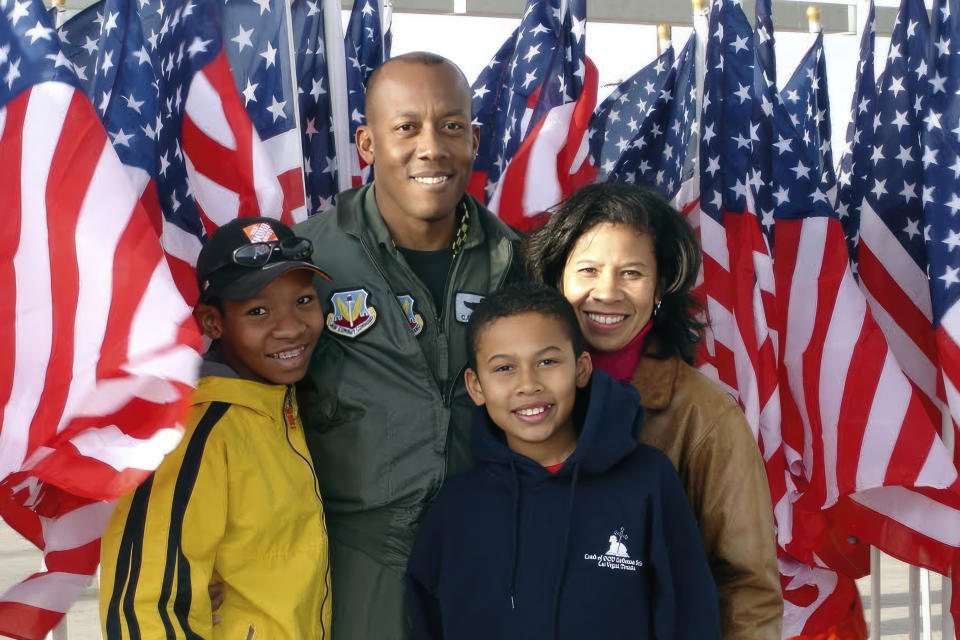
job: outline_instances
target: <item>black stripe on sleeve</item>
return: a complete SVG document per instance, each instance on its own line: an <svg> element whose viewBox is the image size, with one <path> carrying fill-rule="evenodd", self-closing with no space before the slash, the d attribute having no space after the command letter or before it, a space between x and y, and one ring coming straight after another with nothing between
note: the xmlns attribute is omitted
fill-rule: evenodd
<svg viewBox="0 0 960 640"><path fill-rule="evenodd" d="M113 589L108 607L104 626L107 640L119 640L121 636L120 601L123 597L123 617L126 621L130 640L140 640L139 625L133 603L139 574L147 507L154 477L152 473L135 491L122 535L118 553Z"/></svg>
<svg viewBox="0 0 960 640"><path fill-rule="evenodd" d="M192 597L189 562L184 555L181 548L183 520L188 503L197 478L202 457L206 442L213 427L222 417L229 407L229 403L212 402L199 422L187 446L174 489L163 579L158 607L167 638L173 639L177 637L167 609L172 590L175 570L177 579L177 592L173 608L178 623L188 640L202 640L189 626L188 615Z"/></svg>

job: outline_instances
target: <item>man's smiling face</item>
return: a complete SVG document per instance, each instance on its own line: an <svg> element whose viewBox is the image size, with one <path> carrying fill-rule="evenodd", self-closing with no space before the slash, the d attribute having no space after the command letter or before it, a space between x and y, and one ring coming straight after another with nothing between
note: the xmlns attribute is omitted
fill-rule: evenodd
<svg viewBox="0 0 960 640"><path fill-rule="evenodd" d="M367 102L367 125L358 130L356 143L364 160L373 164L376 200L387 225L413 226L448 220L465 192L471 174L478 134L471 124L471 104L469 86L455 67L449 64L425 64L398 59L385 63Z"/></svg>

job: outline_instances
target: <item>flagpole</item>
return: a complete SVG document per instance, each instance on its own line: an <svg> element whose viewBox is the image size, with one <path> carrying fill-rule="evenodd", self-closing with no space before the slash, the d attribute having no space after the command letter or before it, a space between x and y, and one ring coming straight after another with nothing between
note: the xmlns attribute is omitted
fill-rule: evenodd
<svg viewBox="0 0 960 640"><path fill-rule="evenodd" d="M338 180L338 193L352 188L352 179L349 117L348 94L346 75L346 61L340 1L322 1L322 8L324 19L324 38L328 76L330 85L331 117L333 129Z"/></svg>
<svg viewBox="0 0 960 640"><path fill-rule="evenodd" d="M862 37L870 9L871 1L873 0L857 0L856 7L856 32L858 40Z"/></svg>
<svg viewBox="0 0 960 640"><path fill-rule="evenodd" d="M657 55L660 56L667 50L672 47L672 27L668 24L662 23L657 25L658 43Z"/></svg>
<svg viewBox="0 0 960 640"><path fill-rule="evenodd" d="M941 637L946 639L955 637L954 628L955 621L949 609L949 604L951 600L953 587L951 578L944 576L941 583ZM942 440L952 459L956 445L954 429L948 405L940 402L941 416L941 428Z"/></svg>
<svg viewBox="0 0 960 640"><path fill-rule="evenodd" d="M695 121L692 125L699 133L700 121L702 114L703 94L705 71L705 61L706 47L709 37L709 7L708 0L692 0L693 18L693 26L696 39L695 58L696 96ZM699 151L693 153L693 159L694 175L700 175L700 162ZM699 145L699 135L697 139Z"/></svg>
<svg viewBox="0 0 960 640"><path fill-rule="evenodd" d="M56 18L55 22L54 27L59 28L65 21L64 17L66 10L66 0L53 0L53 4L56 8Z"/></svg>
<svg viewBox="0 0 960 640"><path fill-rule="evenodd" d="M297 93L298 82L297 73L296 46L292 25L292 12L291 8L292 2L283 0L284 12L288 44L290 77L293 89L293 110L298 151L299 163L304 198L303 202L306 203L304 218L308 215L311 207L306 191L306 176L304 170L304 152L299 103L299 97ZM64 0L54 0L59 2Z"/></svg>
<svg viewBox="0 0 960 640"><path fill-rule="evenodd" d="M387 35L391 28L392 24L392 20L393 4L392 0L382 0L381 13L381 51L386 52L387 39Z"/></svg>

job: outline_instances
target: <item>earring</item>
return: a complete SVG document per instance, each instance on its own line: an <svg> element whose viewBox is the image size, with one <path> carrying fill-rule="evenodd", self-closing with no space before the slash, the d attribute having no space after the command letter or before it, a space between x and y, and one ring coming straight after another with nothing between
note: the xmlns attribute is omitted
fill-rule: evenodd
<svg viewBox="0 0 960 640"><path fill-rule="evenodd" d="M652 317L655 317L660 309L662 303L662 299L656 301L653 311Z"/></svg>

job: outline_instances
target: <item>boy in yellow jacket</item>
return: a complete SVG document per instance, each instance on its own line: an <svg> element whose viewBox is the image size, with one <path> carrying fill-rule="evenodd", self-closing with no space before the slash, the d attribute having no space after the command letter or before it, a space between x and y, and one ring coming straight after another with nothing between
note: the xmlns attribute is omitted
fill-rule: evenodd
<svg viewBox="0 0 960 640"><path fill-rule="evenodd" d="M303 377L323 325L323 315L313 284L313 276L328 277L311 263L312 244L272 218L241 218L222 226L207 241L196 264L201 297L194 313L204 333L215 342L205 358L183 440L143 485L119 501L102 541L100 607L102 630L106 639L137 638L330 639L331 600L326 528L315 473L304 440L293 385ZM208 585L223 583L223 605L216 611L221 621L214 627Z"/></svg>

